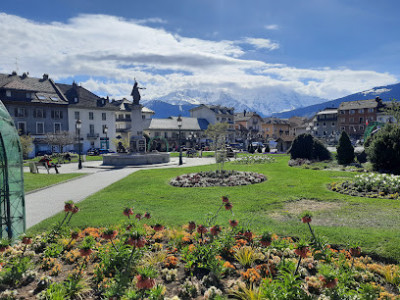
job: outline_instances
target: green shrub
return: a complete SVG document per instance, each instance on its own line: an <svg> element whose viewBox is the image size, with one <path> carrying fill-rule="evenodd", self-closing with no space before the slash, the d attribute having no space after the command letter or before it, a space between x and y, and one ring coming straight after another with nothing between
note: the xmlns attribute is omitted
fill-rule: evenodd
<svg viewBox="0 0 400 300"><path fill-rule="evenodd" d="M366 149L367 153L369 159L372 164L374 170L392 173L396 174L400 174L400 126L391 124L387 124L374 135L371 141L370 146Z"/></svg>
<svg viewBox="0 0 400 300"><path fill-rule="evenodd" d="M301 134L295 138L288 152L291 156L291 159L297 159L299 158L311 160L327 160L331 159L330 153L324 145L318 140L314 138L309 134Z"/></svg>
<svg viewBox="0 0 400 300"><path fill-rule="evenodd" d="M354 148L352 145L349 137L345 131L343 131L340 136L339 141L339 143L337 147L337 159L339 164L343 165L347 165L353 162L354 162Z"/></svg>
<svg viewBox="0 0 400 300"><path fill-rule="evenodd" d="M270 148L268 144L267 145L266 143L264 152L266 153L270 152Z"/></svg>

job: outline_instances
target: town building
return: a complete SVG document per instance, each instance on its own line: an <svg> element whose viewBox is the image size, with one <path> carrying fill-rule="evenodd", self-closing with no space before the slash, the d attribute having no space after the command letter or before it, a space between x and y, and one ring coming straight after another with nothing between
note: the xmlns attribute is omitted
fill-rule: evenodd
<svg viewBox="0 0 400 300"><path fill-rule="evenodd" d="M76 137L78 136L78 130L76 127L76 123L79 119L81 123L80 135L82 146L81 150L83 154L90 148L110 149L115 151L115 145L111 142L116 138L115 118L115 114L118 109L117 107L111 104L107 98L102 98L94 94L85 88L75 83L71 84L65 84L57 83L57 85L64 94L68 100L68 118L70 133ZM73 146L75 151L79 150L77 142Z"/></svg>
<svg viewBox="0 0 400 300"><path fill-rule="evenodd" d="M263 118L264 122L262 123L262 127L263 135L265 140L271 140L271 139L275 140L279 138L279 137L288 136L290 135L290 125L288 120L286 119L272 118Z"/></svg>
<svg viewBox="0 0 400 300"><path fill-rule="evenodd" d="M181 117L182 123L180 129L178 125L178 117L168 117L170 118L160 119L155 118L151 119L150 124L144 131L150 138L150 145L152 146L153 141L158 144L153 149L161 151L168 149L169 151L173 150L177 150L180 144L190 148L194 148L206 142L206 137L204 132L208 127L209 123L206 119L189 117Z"/></svg>
<svg viewBox="0 0 400 300"><path fill-rule="evenodd" d="M380 98L376 97L375 99L367 100L362 100L346 102L342 102L339 107L338 112L338 126L340 131L344 131L351 137L355 139L359 139L363 136L366 126L371 123L377 121L377 117L378 113L382 111L385 106Z"/></svg>
<svg viewBox="0 0 400 300"><path fill-rule="evenodd" d="M310 132L312 135L316 137L332 143L336 142L340 136L340 132L338 128L338 124L337 120L338 114L338 109L334 108L326 108L315 115L312 121Z"/></svg>
<svg viewBox="0 0 400 300"><path fill-rule="evenodd" d="M52 148L46 140L46 134L58 134L69 130L68 113L68 100L52 79L45 73L42 78L37 78L29 77L29 73L25 73L18 75L15 71L10 74L0 74L0 99L3 103L12 117L20 135L30 135L34 140L34 146L32 156L40 151L48 151Z"/></svg>
<svg viewBox="0 0 400 300"><path fill-rule="evenodd" d="M190 109L190 114L192 118L203 119L207 120L208 124L224 123L224 122L229 124L228 132L227 141L231 143L235 142L235 138L234 115L234 108L230 108L217 105L208 105L202 104L197 107Z"/></svg>
<svg viewBox="0 0 400 300"><path fill-rule="evenodd" d="M235 133L237 141L263 141L263 135L262 128L263 120L261 116L255 112L248 112L245 110L240 113L236 113L234 117L235 127Z"/></svg>

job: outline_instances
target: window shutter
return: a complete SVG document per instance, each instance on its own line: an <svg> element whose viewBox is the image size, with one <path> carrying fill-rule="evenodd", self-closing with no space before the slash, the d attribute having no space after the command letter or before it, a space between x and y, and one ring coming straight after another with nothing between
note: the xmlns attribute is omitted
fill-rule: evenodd
<svg viewBox="0 0 400 300"><path fill-rule="evenodd" d="M46 118L46 111L47 110L43 109L43 118Z"/></svg>
<svg viewBox="0 0 400 300"><path fill-rule="evenodd" d="M60 119L64 118L63 117L63 113L64 112L60 111Z"/></svg>
<svg viewBox="0 0 400 300"><path fill-rule="evenodd" d="M54 114L55 116L54 111L54 110L51 110L51 118L54 119Z"/></svg>
<svg viewBox="0 0 400 300"><path fill-rule="evenodd" d="M37 116L37 112L35 108L33 111L33 117L36 118Z"/></svg>
<svg viewBox="0 0 400 300"><path fill-rule="evenodd" d="M14 108L14 113L15 117L18 117L18 109L16 108Z"/></svg>

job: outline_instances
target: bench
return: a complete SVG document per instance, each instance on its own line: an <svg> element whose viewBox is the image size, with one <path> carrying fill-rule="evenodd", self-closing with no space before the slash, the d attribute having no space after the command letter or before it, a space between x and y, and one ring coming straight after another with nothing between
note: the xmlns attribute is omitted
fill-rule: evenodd
<svg viewBox="0 0 400 300"><path fill-rule="evenodd" d="M49 175L50 173L50 169L53 168L54 168L56 173L58 174L58 167L61 167L57 165L55 166L57 167L51 166L50 167L44 162L30 162L29 165L30 173L37 174L39 174L39 170L40 168L44 168L47 172Z"/></svg>

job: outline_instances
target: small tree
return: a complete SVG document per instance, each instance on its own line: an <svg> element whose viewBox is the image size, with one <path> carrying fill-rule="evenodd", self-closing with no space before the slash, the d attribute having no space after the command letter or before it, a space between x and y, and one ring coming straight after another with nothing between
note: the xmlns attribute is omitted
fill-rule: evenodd
<svg viewBox="0 0 400 300"><path fill-rule="evenodd" d="M220 164L220 170L222 171L224 167L224 163L226 160L226 138L228 134L228 130L229 126L228 123L217 123L213 125L211 124L210 124L205 132L208 138L209 138L213 141L212 146L212 150L216 151L215 152L215 156L216 162Z"/></svg>
<svg viewBox="0 0 400 300"><path fill-rule="evenodd" d="M270 152L270 148L268 144L266 144L265 147L264 152L266 153Z"/></svg>
<svg viewBox="0 0 400 300"><path fill-rule="evenodd" d="M327 160L331 159L330 153L327 149L319 140L315 139L309 134L301 134L295 138L288 152L291 156L291 159L295 159L300 158L312 160Z"/></svg>
<svg viewBox="0 0 400 300"><path fill-rule="evenodd" d="M123 138L117 139L119 138L115 138L110 142L112 142L115 147L115 148L117 151L118 152L123 152L127 151L130 147L130 142L128 138Z"/></svg>
<svg viewBox="0 0 400 300"><path fill-rule="evenodd" d="M252 154L255 152L255 149L251 142L250 143L248 146L248 152Z"/></svg>
<svg viewBox="0 0 400 300"><path fill-rule="evenodd" d="M386 124L383 128L378 131L372 138L369 146L366 150L369 159L372 164L374 170L379 171L388 172L396 174L400 174L400 126L396 124Z"/></svg>
<svg viewBox="0 0 400 300"><path fill-rule="evenodd" d="M339 164L343 165L347 165L353 162L355 156L354 152L354 148L352 145L349 137L345 131L342 131L341 136L340 134L339 142L337 148L337 160Z"/></svg>
<svg viewBox="0 0 400 300"><path fill-rule="evenodd" d="M21 135L20 138L21 148L23 156L24 159L28 158L29 153L33 150L33 144L34 138L33 138L29 135Z"/></svg>

